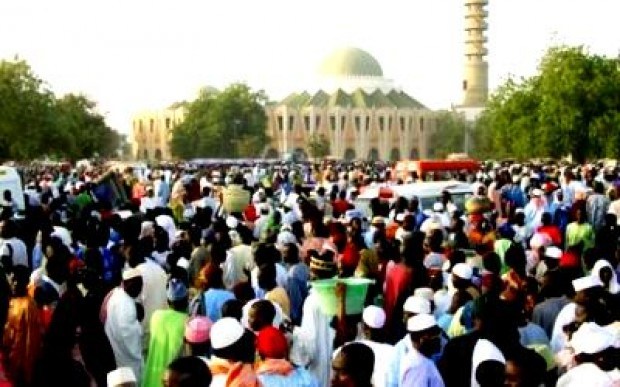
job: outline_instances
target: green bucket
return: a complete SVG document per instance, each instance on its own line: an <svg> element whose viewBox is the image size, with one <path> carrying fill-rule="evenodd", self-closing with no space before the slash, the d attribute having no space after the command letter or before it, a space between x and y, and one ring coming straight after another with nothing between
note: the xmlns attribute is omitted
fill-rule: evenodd
<svg viewBox="0 0 620 387"><path fill-rule="evenodd" d="M345 301L346 315L362 314L369 285L375 281L364 278L344 278L342 279L334 279L318 280L311 282L311 286L313 287L318 298L321 311L326 315L332 316L337 314L338 310L338 300L335 293L335 289L336 283L341 282L346 284L346 297Z"/></svg>

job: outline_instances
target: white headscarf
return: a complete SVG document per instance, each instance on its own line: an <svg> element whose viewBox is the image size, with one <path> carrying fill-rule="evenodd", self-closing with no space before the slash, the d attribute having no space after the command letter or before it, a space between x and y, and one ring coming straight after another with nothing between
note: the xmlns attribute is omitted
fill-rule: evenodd
<svg viewBox="0 0 620 387"><path fill-rule="evenodd" d="M610 282L609 288L607 290L612 294L618 294L620 291L620 284L618 283L617 276L616 272L608 261L601 259L595 262L595 264L592 269L591 276L593 276L600 280L600 270L606 267L610 268L612 273L612 278Z"/></svg>

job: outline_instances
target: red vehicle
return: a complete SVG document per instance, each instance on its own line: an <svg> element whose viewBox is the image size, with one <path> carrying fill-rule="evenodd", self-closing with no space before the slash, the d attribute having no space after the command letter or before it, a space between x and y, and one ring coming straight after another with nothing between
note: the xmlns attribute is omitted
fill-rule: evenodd
<svg viewBox="0 0 620 387"><path fill-rule="evenodd" d="M480 163L475 160L470 159L466 160L403 160L396 163L393 175L394 179L400 179L405 180L415 172L420 179L430 174L453 173L462 173L460 172L475 173L480 169Z"/></svg>

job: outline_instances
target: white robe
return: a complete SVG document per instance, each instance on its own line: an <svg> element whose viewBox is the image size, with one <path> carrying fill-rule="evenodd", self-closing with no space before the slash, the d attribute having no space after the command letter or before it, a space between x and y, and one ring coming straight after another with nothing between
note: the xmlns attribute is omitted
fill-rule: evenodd
<svg viewBox="0 0 620 387"><path fill-rule="evenodd" d="M331 363L333 348L333 344L335 337L335 331L330 325L332 317L326 315L321 312L317 295L311 290L303 305L303 315L300 327L295 329L293 333L293 340L290 357L292 363L301 366L305 366L316 378L321 386L330 386Z"/></svg>
<svg viewBox="0 0 620 387"><path fill-rule="evenodd" d="M150 328L149 327L151 315L158 309L165 309L168 307L166 291L167 281L167 276L164 270L154 260L148 259L143 263L135 267L141 274L143 282L143 288L139 298L144 308L145 316L142 323L145 339L145 347L148 347L148 341Z"/></svg>
<svg viewBox="0 0 620 387"><path fill-rule="evenodd" d="M135 301L120 287L113 289L106 305L106 310L107 316L105 322L104 328L114 353L117 367L131 367L135 375L139 377L142 373L143 364L142 351L142 328L140 323L137 319L137 314Z"/></svg>

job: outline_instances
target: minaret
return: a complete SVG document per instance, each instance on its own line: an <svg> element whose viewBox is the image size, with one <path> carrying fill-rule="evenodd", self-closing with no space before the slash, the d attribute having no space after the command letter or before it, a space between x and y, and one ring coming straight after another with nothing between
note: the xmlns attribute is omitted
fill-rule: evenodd
<svg viewBox="0 0 620 387"><path fill-rule="evenodd" d="M462 108L484 108L488 97L488 63L486 60L487 50L486 46L487 38L485 34L488 27L486 21L488 14L486 7L488 4L488 0L465 0L465 58L464 66L463 95Z"/></svg>

